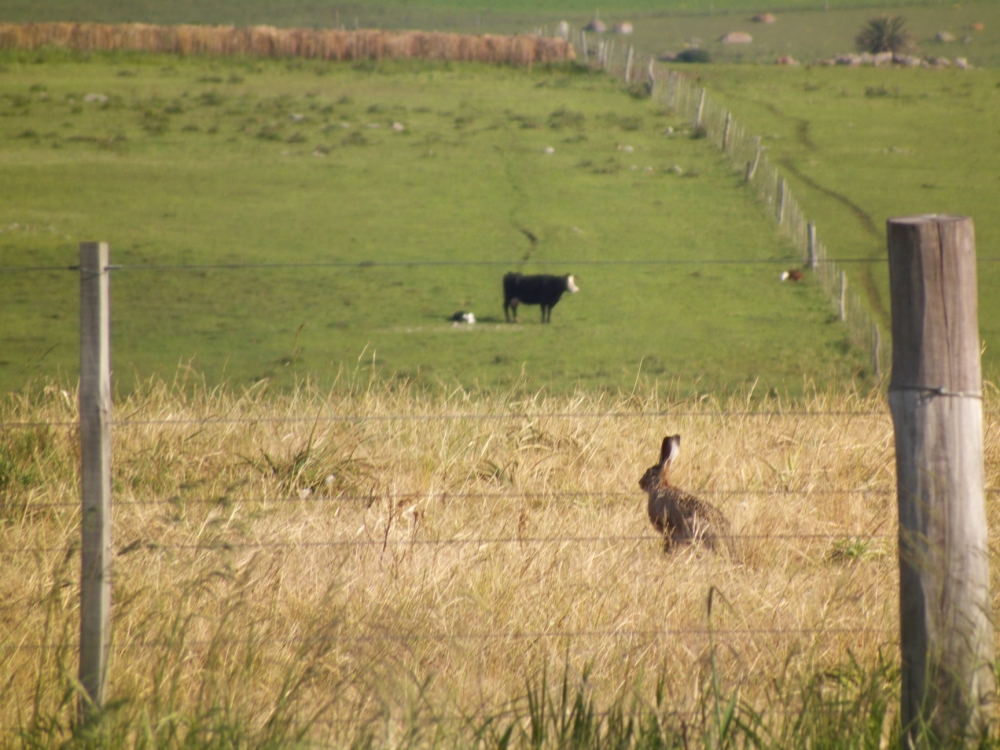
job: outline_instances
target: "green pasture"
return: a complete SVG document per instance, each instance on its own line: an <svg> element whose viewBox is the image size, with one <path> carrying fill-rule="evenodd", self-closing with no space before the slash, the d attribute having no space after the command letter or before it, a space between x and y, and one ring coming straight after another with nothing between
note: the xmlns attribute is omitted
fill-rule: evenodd
<svg viewBox="0 0 1000 750"><path fill-rule="evenodd" d="M986 371L996 373L1000 360L1000 164L1000 74L995 70L930 70L814 68L789 69L772 66L712 66L699 74L711 92L732 109L749 132L762 134L769 156L778 164L807 215L816 222L818 234L833 258L870 258L872 262L846 264L849 282L862 289L876 315L889 326L888 276L886 263L885 220L890 217L926 213L953 213L971 216L975 223L979 264L979 315Z"/></svg>
<svg viewBox="0 0 1000 750"><path fill-rule="evenodd" d="M964 56L975 65L1000 66L1000 16L995 0L968 2L884 2L875 6L868 0L620 0L597 4L566 0L542 4L532 0L508 0L488 4L478 0L434 0L349 3L296 0L269 3L262 0L217 0L210 3L192 3L185 0L45 0L7 0L0 11L0 21L67 21L224 24L398 29L402 28L477 33L519 33L541 29L552 34L558 21L565 20L578 30L597 14L610 26L617 21L631 21L635 30L631 37L606 36L620 45L631 44L647 55L675 52L693 44L706 48L718 62L772 62L780 55L790 55L805 62L854 50L854 38L862 26L875 15L886 12L903 15L920 53L951 58ZM722 45L718 40L724 34L738 29L753 35L752 44ZM750 22L753 15L762 11L777 12L778 20L773 26ZM937 43L934 38L942 30L954 35L955 43ZM982 32L971 29L976 22L986 24Z"/></svg>
<svg viewBox="0 0 1000 750"><path fill-rule="evenodd" d="M190 363L210 380L293 382L306 376L327 384L343 372L378 370L424 382L490 387L528 380L532 387L632 387L638 377L658 380L682 391L739 388L760 379L760 387L800 392L804 382L867 376L866 356L850 348L828 302L813 284L783 285L776 279L793 255L762 208L707 140L693 139L680 121L606 77L573 69L533 70L415 63L369 67L294 62L201 60L146 56L80 58L6 54L0 68L0 251L3 267L74 265L80 240L108 240L117 270L112 278L114 367L121 387L154 373L172 376L179 363ZM72 271L6 271L0 277L0 384L9 390L39 375L76 374L78 277ZM523 309L521 325L503 323L501 276L512 270L577 274L582 293L562 298L549 325L540 325L538 307ZM446 319L457 310L473 310L480 323L456 328ZM204 268L218 264L280 264L269 269ZM666 259L685 262L675 265L643 264ZM768 263L715 264L730 259Z"/></svg>

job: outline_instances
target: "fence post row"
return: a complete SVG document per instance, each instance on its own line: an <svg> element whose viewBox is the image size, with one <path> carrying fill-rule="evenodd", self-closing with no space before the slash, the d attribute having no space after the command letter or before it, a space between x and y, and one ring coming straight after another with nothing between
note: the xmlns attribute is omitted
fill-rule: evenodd
<svg viewBox="0 0 1000 750"><path fill-rule="evenodd" d="M902 657L901 716L907 747L946 747L974 742L987 724L996 689L993 665L993 636L984 487L981 375L973 220L961 216L925 215L887 220L893 343L889 401L895 432L899 518L900 634Z"/></svg>
<svg viewBox="0 0 1000 750"><path fill-rule="evenodd" d="M81 720L103 707L105 701L111 601L111 388L109 274L108 266L109 252L107 243L80 243L80 368L79 407L81 460L82 536L81 561L79 680L86 694L80 696L78 713Z"/></svg>

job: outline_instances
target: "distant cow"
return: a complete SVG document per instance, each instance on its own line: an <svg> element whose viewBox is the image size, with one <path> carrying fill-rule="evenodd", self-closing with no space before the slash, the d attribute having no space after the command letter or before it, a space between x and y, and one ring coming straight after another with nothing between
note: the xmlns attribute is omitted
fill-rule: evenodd
<svg viewBox="0 0 1000 750"><path fill-rule="evenodd" d="M785 271L781 273L780 278L781 281L791 280L792 281L799 281L803 280L804 276L803 272L797 269L790 269L792 270Z"/></svg>
<svg viewBox="0 0 1000 750"><path fill-rule="evenodd" d="M534 305L541 305L542 323L550 322L552 309L558 302L564 292L575 293L579 291L572 274L562 276L548 275L524 275L512 271L503 277L505 318L509 323L512 309L514 322L518 322L517 309L519 304Z"/></svg>

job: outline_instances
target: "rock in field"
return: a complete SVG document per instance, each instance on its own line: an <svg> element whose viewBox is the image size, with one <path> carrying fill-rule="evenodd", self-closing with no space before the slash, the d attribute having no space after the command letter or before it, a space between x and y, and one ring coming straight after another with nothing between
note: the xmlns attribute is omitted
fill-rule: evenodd
<svg viewBox="0 0 1000 750"><path fill-rule="evenodd" d="M743 44L752 43L753 39L750 34L742 31L733 31L735 32L730 32L720 37L719 41L724 44Z"/></svg>

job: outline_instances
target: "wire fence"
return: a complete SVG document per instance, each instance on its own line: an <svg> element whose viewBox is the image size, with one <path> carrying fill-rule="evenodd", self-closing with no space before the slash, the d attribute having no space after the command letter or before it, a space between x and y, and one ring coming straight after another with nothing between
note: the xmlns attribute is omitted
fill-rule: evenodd
<svg viewBox="0 0 1000 750"><path fill-rule="evenodd" d="M847 276L840 263L872 262L866 258L833 259L790 190L786 179L768 156L759 136L752 135L725 107L687 77L650 58L640 61L632 46L610 35L593 33L564 26L555 28L541 27L535 30L539 34L555 34L573 41L578 51L578 59L602 68L630 84L645 85L655 100L688 119L696 135L707 137L729 160L735 169L740 170L810 270L814 273L821 288L833 302L854 343L872 355L875 370L880 370L892 351L889 336L884 335L861 296L847 286Z"/></svg>

